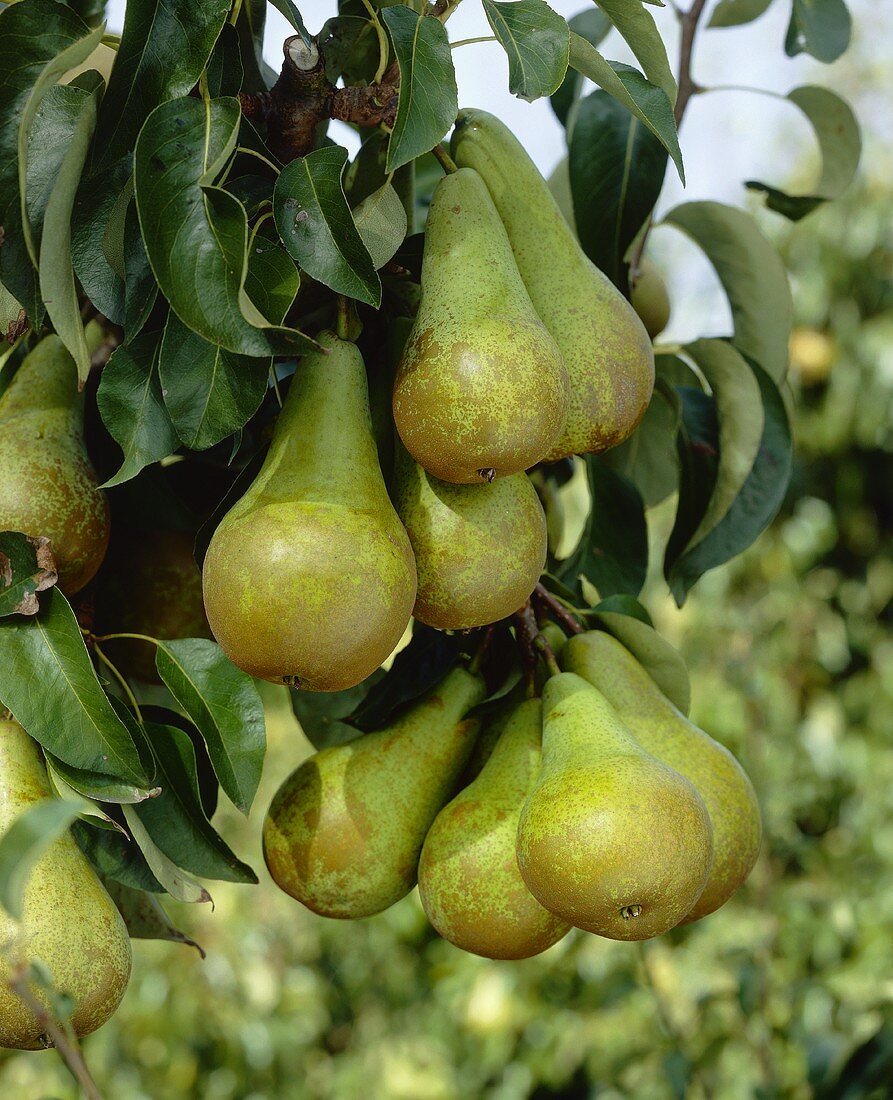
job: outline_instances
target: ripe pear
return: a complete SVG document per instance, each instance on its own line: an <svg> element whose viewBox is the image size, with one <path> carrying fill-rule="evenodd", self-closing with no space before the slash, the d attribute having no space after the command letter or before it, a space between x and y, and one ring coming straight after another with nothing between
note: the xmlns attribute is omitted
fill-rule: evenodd
<svg viewBox="0 0 893 1100"><path fill-rule="evenodd" d="M443 481L428 473L399 445L395 473L394 502L412 545L418 572L418 589L413 617L438 629L467 629L492 623L511 614L525 603L545 566L547 533L544 513L534 488L524 472L495 480L492 484L459 485Z"/></svg>
<svg viewBox="0 0 893 1100"><path fill-rule="evenodd" d="M122 918L93 869L69 833L52 842L36 862L26 883L21 921L0 910L0 1047L37 1050L50 1044L42 1025L10 986L10 981L33 960L39 960L50 972L56 992L68 995L73 1003L70 1020L76 1035L83 1036L102 1026L116 1010L127 988L131 965L130 941ZM0 836L4 835L19 815L37 801L53 797L42 758L36 745L15 721L0 722ZM47 1010L50 1006L46 994L32 982L29 989Z"/></svg>
<svg viewBox="0 0 893 1100"><path fill-rule="evenodd" d="M95 575L106 553L109 536L109 508L86 451L84 440L84 394L79 392L76 364L58 337L53 335L44 338L27 356L0 399L0 530L12 530L49 538L62 589L68 596L82 589Z"/></svg>
<svg viewBox="0 0 893 1100"><path fill-rule="evenodd" d="M640 940L656 936L675 926L690 912L704 889L712 859L711 825L704 803L690 781L646 752L636 741L602 694L579 676L564 671L548 679L543 691L543 760L540 775L522 810L517 837L519 867L526 885L543 906L575 926L614 940Z"/></svg>
<svg viewBox="0 0 893 1100"><path fill-rule="evenodd" d="M328 332L318 338L326 350L309 354L300 361L260 473L244 495L226 515L212 537L202 571L205 608L214 636L234 663L251 675L316 691L337 691L356 685L374 671L393 651L408 624L416 593L416 569L409 540L387 495L372 430L365 369L358 348Z"/></svg>
<svg viewBox="0 0 893 1100"><path fill-rule="evenodd" d="M570 406L564 430L543 458L551 462L573 454L605 451L626 439L640 422L650 399L654 381L654 360L650 340L634 310L612 283L585 255L545 181L520 143L500 120L481 110L464 110L459 113L452 141L452 155L460 166L475 169L483 179L504 224L520 272L535 309L554 338L564 358L570 383Z"/></svg>
<svg viewBox="0 0 893 1100"><path fill-rule="evenodd" d="M660 271L650 259L644 257L640 262L638 272L631 286L631 303L644 325L649 336L653 341L667 327L671 313L671 306L668 291Z"/></svg>
<svg viewBox="0 0 893 1100"><path fill-rule="evenodd" d="M439 812L425 840L419 867L419 893L428 918L441 936L464 950L493 959L522 959L538 954L562 938L570 926L540 905L524 884L518 868L515 843L521 807L537 779L541 757L542 705L540 699L529 699L514 709L480 775Z"/></svg>
<svg viewBox="0 0 893 1100"><path fill-rule="evenodd" d="M463 668L456 668L435 688L387 726L345 744L326 748L310 757L283 783L273 800L263 827L264 856L271 875L282 890L322 916L354 920L379 913L405 896L415 885L420 851L430 825L452 791L473 746L479 722L464 715L484 697L483 681Z"/></svg>
<svg viewBox="0 0 893 1100"><path fill-rule="evenodd" d="M690 780L703 800L711 820L714 842L714 861L703 894L681 923L695 921L721 907L747 878L757 858L761 841L760 811L752 784L733 754L696 726L667 698L627 648L609 634L594 630L568 640L559 657L562 667L584 678L602 693L643 748Z"/></svg>
<svg viewBox="0 0 893 1100"><path fill-rule="evenodd" d="M427 220L421 281L423 298L397 371L393 396L394 422L406 448L428 472L445 481L473 484L525 470L541 460L554 445L565 423L569 385L561 354L534 309L517 268L506 234L486 187L476 172L464 168L441 179L434 193Z"/></svg>
<svg viewBox="0 0 893 1100"><path fill-rule="evenodd" d="M183 531L160 529L145 531L129 530L118 535L117 528L107 558L97 580L96 609L96 629L99 634L125 632L163 639L210 638L210 630L203 606L201 574L193 555L194 536ZM104 648L120 671L148 683L160 683L155 664L156 647L149 643L128 639L106 643Z"/></svg>

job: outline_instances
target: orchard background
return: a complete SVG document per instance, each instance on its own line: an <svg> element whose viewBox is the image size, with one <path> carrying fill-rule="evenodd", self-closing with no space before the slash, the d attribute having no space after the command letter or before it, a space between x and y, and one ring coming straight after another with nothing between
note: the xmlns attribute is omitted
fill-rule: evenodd
<svg viewBox="0 0 893 1100"><path fill-rule="evenodd" d="M888 960L893 920L893 834L889 822L889 726L893 703L891 508L893 257L889 90L885 63L893 48L880 3L853 3L855 34L849 52L831 66L782 56L786 12L773 8L741 36L709 30L698 40L697 76L706 83L757 84L781 90L815 79L848 97L862 123L864 151L860 176L844 196L791 225L739 186L744 178L768 179L800 194L815 176L815 152L787 108L742 92L696 97L681 135L689 182L684 198L719 198L746 206L781 251L791 275L795 306L790 378L796 450L793 480L778 518L754 548L702 578L694 597L679 610L668 597L655 551L643 597L660 632L682 651L692 673L693 718L738 754L760 793L766 831L762 856L748 885L712 919L637 947L572 935L542 956L519 964L492 963L459 953L432 934L413 895L382 916L357 924L324 923L276 890L257 859L258 887L214 883L215 912L166 900L176 923L208 953L167 943L135 941L134 977L119 1013L84 1045L91 1072L109 1096L231 1098L377 1096L399 1098L495 1097L885 1097L893 1086L893 991ZM727 324L727 305L705 261L677 234L659 230L648 249L667 277L675 313L665 339L682 341ZM462 104L481 102L521 132L536 131L532 152L547 173L562 153L546 101L530 106L508 97L498 46L483 43L456 51ZM224 803L214 823L239 855L255 852L261 819L274 790L309 745L304 743L283 690L265 685L268 749L254 810L247 820ZM78 1095L55 1055L1 1052L0 1089L28 1097ZM661 505L648 515L652 548L659 551L673 522L672 509ZM274 66L286 30L272 16L266 53ZM684 197L670 176L658 213ZM463 26L461 10L450 29L455 38L487 32ZM655 13L672 44L672 13ZM477 81L466 91L463 63ZM579 5L555 4L568 17ZM620 43L608 56L627 59Z"/></svg>

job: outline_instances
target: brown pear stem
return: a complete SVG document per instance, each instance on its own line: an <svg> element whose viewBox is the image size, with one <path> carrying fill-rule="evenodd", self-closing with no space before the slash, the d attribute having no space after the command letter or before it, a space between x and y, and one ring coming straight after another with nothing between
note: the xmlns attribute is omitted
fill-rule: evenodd
<svg viewBox="0 0 893 1100"><path fill-rule="evenodd" d="M571 634L583 633L585 629L575 617L539 582L532 595L532 601L557 620L562 627Z"/></svg>
<svg viewBox="0 0 893 1100"><path fill-rule="evenodd" d="M469 672L477 675L480 671L483 663L488 655L492 645L498 623L494 623L482 628L482 634L480 643L469 665Z"/></svg>
<svg viewBox="0 0 893 1100"><path fill-rule="evenodd" d="M433 147L431 151L444 169L444 171L448 174L458 171L458 167L442 144L439 143Z"/></svg>

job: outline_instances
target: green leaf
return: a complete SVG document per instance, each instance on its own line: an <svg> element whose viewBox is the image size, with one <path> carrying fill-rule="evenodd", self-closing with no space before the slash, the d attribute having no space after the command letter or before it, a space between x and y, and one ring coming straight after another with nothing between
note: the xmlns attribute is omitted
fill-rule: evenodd
<svg viewBox="0 0 893 1100"><path fill-rule="evenodd" d="M354 740L361 735L362 731L347 721L369 692L372 686L386 674L380 668L364 681L352 688L337 692L303 692L290 687L289 691L292 709L304 735L316 750Z"/></svg>
<svg viewBox="0 0 893 1100"><path fill-rule="evenodd" d="M777 383L783 381L787 370L789 337L792 323L793 305L785 268L775 248L763 235L752 217L739 209L710 201L700 201L677 206L665 216L664 223L675 226L684 232L701 248L714 268L725 291L731 308L734 330L733 342L739 351L760 363Z"/></svg>
<svg viewBox="0 0 893 1100"><path fill-rule="evenodd" d="M299 35L305 44L310 45L312 40L303 22L301 15L292 0L270 0L270 3L280 12Z"/></svg>
<svg viewBox="0 0 893 1100"><path fill-rule="evenodd" d="M159 362L162 332L142 333L130 343L116 348L103 370L97 395L97 401L104 425L123 451L122 465L115 475L106 482L104 487L112 487L132 478L146 466L172 454L179 445L179 439L164 402L159 375Z"/></svg>
<svg viewBox="0 0 893 1100"><path fill-rule="evenodd" d="M647 530L642 499L635 486L595 456L589 455L585 458L591 505L580 540L573 553L558 566L557 578L580 593L579 577L584 576L605 597L618 593L638 594L646 578L648 558Z"/></svg>
<svg viewBox="0 0 893 1100"><path fill-rule="evenodd" d="M574 207L574 220L579 240L586 254L620 288L628 287L627 268L624 260L630 245L651 212L660 193L666 168L667 152L657 139L633 114L606 92L598 90L578 103L569 142L569 174Z"/></svg>
<svg viewBox="0 0 893 1100"><path fill-rule="evenodd" d="M678 481L678 458L675 440L680 418L680 403L675 390L662 379L659 372L652 397L642 421L629 438L603 455L603 459L611 468L634 483L642 496L646 508L654 507L675 491Z"/></svg>
<svg viewBox="0 0 893 1100"><path fill-rule="evenodd" d="M596 4L604 11L632 51L639 62L647 80L664 91L671 104L675 103L677 91L676 84L668 59L665 46L652 15L643 4L626 0L595 0Z"/></svg>
<svg viewBox="0 0 893 1100"><path fill-rule="evenodd" d="M593 616L630 651L639 663L649 674L664 694L685 714L689 713L691 701L690 679L687 667L680 653L650 625L628 615L602 609L598 605L593 611Z"/></svg>
<svg viewBox="0 0 893 1100"><path fill-rule="evenodd" d="M265 736L263 707L253 680L230 662L215 643L203 638L158 642L156 664L159 674L171 693L201 733L221 787L236 806L245 814L249 810L260 778L265 748Z"/></svg>
<svg viewBox="0 0 893 1100"><path fill-rule="evenodd" d="M126 833L98 828L81 821L75 821L72 826L72 832L79 846L84 852L103 879L111 879L131 888L159 893L165 889L152 872L139 848Z"/></svg>
<svg viewBox="0 0 893 1100"><path fill-rule="evenodd" d="M143 855L152 873L165 890L177 900L189 903L202 903L212 901L211 896L207 891L196 879L174 863L158 848L137 813L135 807L124 805L121 810L133 838Z"/></svg>
<svg viewBox="0 0 893 1100"><path fill-rule="evenodd" d="M241 58L244 75L243 90L252 91L267 91L275 82L277 74L266 62L263 57L263 50L266 14L266 0L243 0L235 24L239 37Z"/></svg>
<svg viewBox="0 0 893 1100"><path fill-rule="evenodd" d="M342 176L348 152L340 146L329 146L316 150L286 166L277 181L274 193L274 210L276 225L290 255L313 278L335 291L377 308L381 300L381 285L372 259L356 227L342 187Z"/></svg>
<svg viewBox="0 0 893 1100"><path fill-rule="evenodd" d="M64 834L79 813L78 805L58 799L46 799L31 805L14 820L0 840L0 905L15 919L21 919L27 881L35 864L54 841Z"/></svg>
<svg viewBox="0 0 893 1100"><path fill-rule="evenodd" d="M241 112L236 98L211 100L207 116L202 101L187 97L163 104L151 113L140 132L134 157L135 196L145 248L158 285L183 323L210 342L237 353L256 357L306 351L315 344L296 330L275 326L261 314L245 293L248 237L246 211L236 198L213 184L236 147Z"/></svg>
<svg viewBox="0 0 893 1100"><path fill-rule="evenodd" d="M50 784L59 798L78 804L78 820L86 821L96 827L118 831L123 831L122 827L112 818L107 815L94 800L88 797L82 797L63 777L53 758L50 754L46 754L45 761Z"/></svg>
<svg viewBox="0 0 893 1100"><path fill-rule="evenodd" d="M206 70L209 95L213 98L238 95L241 90L243 78L243 67L238 32L232 24L226 23L223 27L209 58Z"/></svg>
<svg viewBox="0 0 893 1100"><path fill-rule="evenodd" d="M327 77L334 84L339 78L343 78L345 85L370 84L375 74L379 60L379 42L374 25L368 18L354 15L339 15L327 20L319 36L325 59Z"/></svg>
<svg viewBox="0 0 893 1100"><path fill-rule="evenodd" d="M710 28L717 28L740 26L754 21L767 11L773 0L720 0L706 26Z"/></svg>
<svg viewBox="0 0 893 1100"><path fill-rule="evenodd" d="M36 594L54 586L58 578L49 539L45 537L31 537L19 532L0 532L0 617L15 615L31 616L37 613L39 606Z"/></svg>
<svg viewBox="0 0 893 1100"><path fill-rule="evenodd" d="M421 17L405 6L390 6L379 13L390 33L400 73L400 88L397 113L388 150L387 168L389 173L433 148L453 124L458 111L458 94L452 56L445 27L437 18Z"/></svg>
<svg viewBox="0 0 893 1100"><path fill-rule="evenodd" d="M652 84L638 71L628 66L609 62L581 36L571 32L570 47L570 65L612 95L638 118L661 142L674 162L681 180L685 182L684 169L672 104L664 90Z"/></svg>
<svg viewBox="0 0 893 1100"><path fill-rule="evenodd" d="M577 70L571 67L567 71L561 85L550 98L552 108L561 123L570 131L572 127L572 112L583 86L583 78ZM612 29L612 25L605 13L593 7L579 13L568 21L569 28L587 41L596 48Z"/></svg>
<svg viewBox="0 0 893 1100"><path fill-rule="evenodd" d="M131 939L145 939L178 942L195 948L204 959L205 953L201 946L176 927L157 899L153 894L127 886L110 878L104 878L103 884L114 902L126 925L128 934Z"/></svg>
<svg viewBox="0 0 893 1100"><path fill-rule="evenodd" d="M266 391L271 358L255 358L233 354L208 342L187 328L172 311L168 317L158 359L158 380L166 409L180 442L193 450L203 450L211 447L242 427L258 409Z"/></svg>
<svg viewBox="0 0 893 1100"><path fill-rule="evenodd" d="M135 202L131 202L128 207L125 222L123 255L125 288L124 305L124 343L130 343L139 335L150 316L157 300L158 287L150 267L143 243Z"/></svg>
<svg viewBox="0 0 893 1100"><path fill-rule="evenodd" d="M140 787L112 776L73 767L47 752L48 764L69 787L86 798L106 803L137 803L157 796L161 789L157 787Z"/></svg>
<svg viewBox="0 0 893 1100"><path fill-rule="evenodd" d="M552 10L544 0L513 0L509 2L494 0L483 0L484 12L495 35L506 52L509 63L509 90L518 97L531 102L545 95L550 95L559 88L567 72L569 51L569 30L566 20Z"/></svg>
<svg viewBox="0 0 893 1100"><path fill-rule="evenodd" d="M60 591L54 588L45 593L38 615L26 620L6 619L0 622L0 662L4 671L0 687L0 698L23 728L58 758L75 767L125 780L145 788L146 778L134 743L99 684L74 613Z"/></svg>
<svg viewBox="0 0 893 1100"><path fill-rule="evenodd" d="M785 40L785 50L789 57L805 52L822 62L831 63L843 54L849 46L851 35L851 16L844 0L793 0L792 13Z"/></svg>
<svg viewBox="0 0 893 1100"><path fill-rule="evenodd" d="M300 284L300 276L297 268L277 235L273 239L257 232L252 239L249 250L245 289L252 302L268 317L278 325L282 322L295 300Z"/></svg>
<svg viewBox="0 0 893 1100"><path fill-rule="evenodd" d="M135 812L158 848L173 862L194 874L209 878L235 882L258 882L254 872L238 859L208 820L201 805L195 752L188 734L172 726L158 723L145 723L146 738L156 762L158 779L162 789L160 796L140 803Z"/></svg>
<svg viewBox="0 0 893 1100"><path fill-rule="evenodd" d="M385 182L380 188L362 200L353 210L353 218L361 238L371 257L376 271L386 265L393 257L405 238L407 229L407 218L405 208L391 182Z"/></svg>

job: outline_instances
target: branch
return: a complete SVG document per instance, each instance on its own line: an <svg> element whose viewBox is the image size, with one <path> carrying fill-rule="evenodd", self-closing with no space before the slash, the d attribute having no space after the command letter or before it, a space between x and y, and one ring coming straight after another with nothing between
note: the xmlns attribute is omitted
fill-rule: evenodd
<svg viewBox="0 0 893 1100"><path fill-rule="evenodd" d="M572 634L582 633L585 629L580 623L542 584L538 583L532 595L532 601L548 614L555 618L564 629Z"/></svg>

